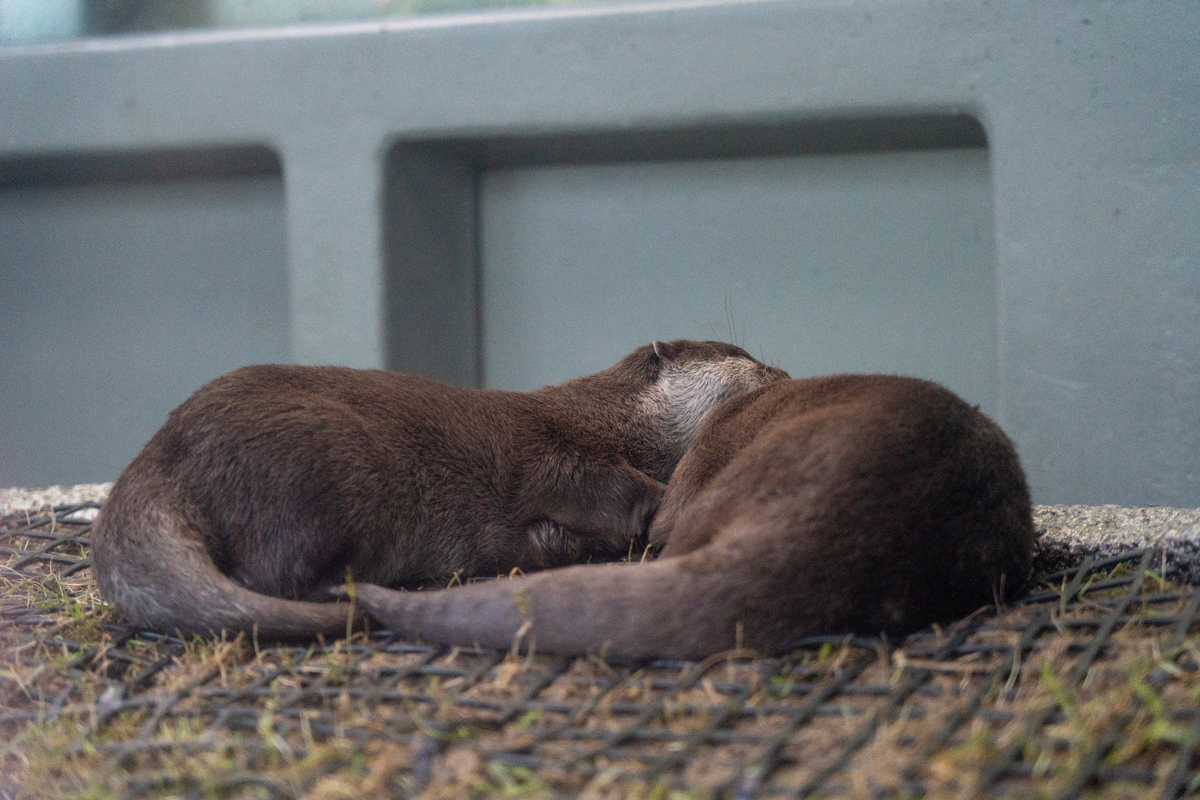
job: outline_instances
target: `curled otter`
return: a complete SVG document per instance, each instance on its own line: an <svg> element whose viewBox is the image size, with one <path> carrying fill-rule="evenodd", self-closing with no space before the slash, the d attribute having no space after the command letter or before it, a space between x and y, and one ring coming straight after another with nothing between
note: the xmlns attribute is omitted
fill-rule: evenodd
<svg viewBox="0 0 1200 800"><path fill-rule="evenodd" d="M101 594L127 623L146 629L206 634L221 630L250 631L271 639L309 638L346 631L348 606L329 602L328 588L352 578L386 586L412 585L435 578L528 571L623 555L645 533L667 481L707 415L722 402L783 376L739 348L717 342L678 341L644 346L603 372L525 393L463 389L383 371L272 365L242 368L206 384L178 407L117 480L92 529L92 559Z"/></svg>
<svg viewBox="0 0 1200 800"><path fill-rule="evenodd" d="M805 637L828 634L900 634L969 613L1020 587L1030 571L1034 533L1027 483L1012 442L993 421L938 384L910 378L848 375L776 382L726 402L709 417L673 475L650 531L650 540L663 547L659 559L642 565L603 564L565 567L520 578L429 592L399 592L368 585L356 586L356 600L374 618L400 636L437 643L507 648L520 633L539 650L571 655L590 651L625 658L699 658L738 646L776 655Z"/></svg>

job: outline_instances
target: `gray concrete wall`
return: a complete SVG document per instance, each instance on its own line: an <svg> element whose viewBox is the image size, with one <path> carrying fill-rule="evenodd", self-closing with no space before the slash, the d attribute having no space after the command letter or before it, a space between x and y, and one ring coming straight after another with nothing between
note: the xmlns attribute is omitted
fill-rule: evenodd
<svg viewBox="0 0 1200 800"><path fill-rule="evenodd" d="M900 370L940 378L995 413L1018 442L1039 502L1200 505L1200 32L1196 3L900 1L691 3L448 17L318 28L138 37L0 49L0 291L7 307L0 362L0 484L109 480L176 401L208 377L244 361L277 359L407 369L458 382L523 387L594 369L650 336L732 337L797 374L845 369ZM57 327L28 310L46 302L37 275L68 285L129 270L158 261L167 275L208 275L228 292L215 304L181 277L102 294L75 294ZM176 166L162 174L100 175L86 204L41 181L46 156L68 172L97 154L128 154L134 165L166 150ZM128 420L95 419L113 430L101 453L72 452L94 427L73 398L82 393L101 408L140 407ZM277 157L279 172L230 169L249 144ZM100 213L152 185L170 198L144 200L145 216ZM232 197L224 211L185 200L201 184L212 198ZM199 151L218 164L196 174L177 166ZM109 326L78 326L79 312L112 320ZM155 358L192 369L154 372ZM962 118L978 120L982 136L962 128ZM30 223L25 208L54 209ZM146 310L181 308L164 320ZM193 242L174 253L165 241Z"/></svg>
<svg viewBox="0 0 1200 800"><path fill-rule="evenodd" d="M484 383L504 388L521 388L569 378L573 370L596 371L641 342L676 337L735 340L797 375L852 371L904 372L938 379L994 413L997 409L996 267L987 154L982 148L760 158L528 167L485 172L480 193Z"/></svg>
<svg viewBox="0 0 1200 800"><path fill-rule="evenodd" d="M181 163L165 163L153 171L117 160L55 161L19 176L11 173L0 195L0 440L0 485L58 484L90 475L101 481L114 477L176 404L211 377L247 363L288 360L289 354L284 202L278 162L246 163L204 157L202 174L189 173Z"/></svg>

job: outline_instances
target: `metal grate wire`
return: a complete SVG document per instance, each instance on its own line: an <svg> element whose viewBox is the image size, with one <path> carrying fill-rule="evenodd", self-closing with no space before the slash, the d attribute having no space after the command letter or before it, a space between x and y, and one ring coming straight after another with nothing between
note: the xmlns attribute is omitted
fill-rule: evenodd
<svg viewBox="0 0 1200 800"><path fill-rule="evenodd" d="M704 661L609 664L599 660L423 646L396 640L385 632L303 648L242 641L199 643L125 628L109 621L90 580L87 553L89 524L77 518L95 503L0 520L0 574L7 587L0 603L0 651L9 678L0 677L0 735L13 739L2 765L48 753L67 765L74 785L92 780L121 796L313 796L339 780L362 795L453 796L457 793L596 797L657 796L796 798L816 796L1177 797L1200 790L1200 591L1165 583L1154 571L1158 551L1140 550L1044 576L1008 608L988 608L944 628L922 631L896 643L852 637L804 640L785 658L761 659L736 651ZM58 741L48 734L60 728L72 732Z"/></svg>

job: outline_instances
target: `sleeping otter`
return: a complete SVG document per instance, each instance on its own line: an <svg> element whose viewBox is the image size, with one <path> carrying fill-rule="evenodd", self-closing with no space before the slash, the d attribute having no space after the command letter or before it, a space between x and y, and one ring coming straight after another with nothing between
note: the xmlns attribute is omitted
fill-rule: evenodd
<svg viewBox="0 0 1200 800"><path fill-rule="evenodd" d="M399 592L368 585L355 586L357 603L397 635L438 643L507 648L518 634L530 637L539 650L573 655L591 651L624 658L668 657L699 658L740 645L771 655L812 634L902 633L969 613L1021 585L1030 571L1034 534L1027 483L1010 439L991 420L939 385L911 378L851 375L776 382L727 402L711 415L674 473L650 531L650 540L664 548L652 563L572 566L526 577L431 592Z"/></svg>
<svg viewBox="0 0 1200 800"><path fill-rule="evenodd" d="M645 533L667 481L706 416L721 402L786 375L723 343L677 341L643 346L604 372L526 393L463 389L387 372L329 367L261 366L243 368L206 384L176 409L116 482L92 529L92 556L101 594L129 624L154 630L190 633L254 629L267 638L307 638L346 631L348 606L328 602L327 588L352 578L390 586L410 585L434 578L527 571L624 554Z"/></svg>

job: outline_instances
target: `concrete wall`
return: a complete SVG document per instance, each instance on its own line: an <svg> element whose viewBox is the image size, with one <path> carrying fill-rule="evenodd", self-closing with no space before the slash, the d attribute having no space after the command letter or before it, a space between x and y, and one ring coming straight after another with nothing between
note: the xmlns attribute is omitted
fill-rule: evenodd
<svg viewBox="0 0 1200 800"><path fill-rule="evenodd" d="M1200 504L1200 8L1194 3L908 1L691 3L461 16L329 27L131 37L1 49L0 53L0 485L112 479L172 407L203 381L242 363L267 360L386 366L467 384L525 388L599 368L652 337L733 338L796 374L863 369L907 372L941 379L997 416L1018 442L1039 502Z"/></svg>

